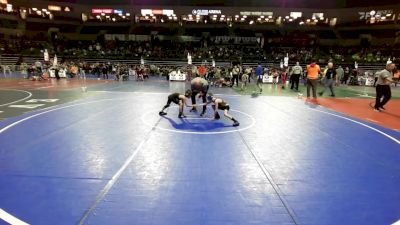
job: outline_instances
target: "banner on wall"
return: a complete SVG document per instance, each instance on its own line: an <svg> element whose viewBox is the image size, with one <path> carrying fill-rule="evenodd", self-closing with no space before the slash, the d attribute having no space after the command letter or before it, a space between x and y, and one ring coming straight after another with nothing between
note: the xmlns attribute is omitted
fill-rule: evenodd
<svg viewBox="0 0 400 225"><path fill-rule="evenodd" d="M221 36L216 36L215 39L216 42L221 42L225 43L231 41L233 38L234 43L238 44L239 43L258 43L258 38L256 37L239 37Z"/></svg>

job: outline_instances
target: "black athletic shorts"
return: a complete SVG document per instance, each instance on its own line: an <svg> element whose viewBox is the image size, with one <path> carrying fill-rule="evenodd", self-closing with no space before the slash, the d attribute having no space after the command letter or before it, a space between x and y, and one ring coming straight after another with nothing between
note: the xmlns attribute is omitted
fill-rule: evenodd
<svg viewBox="0 0 400 225"><path fill-rule="evenodd" d="M229 112L230 108L229 105L219 105L218 108L220 110L228 110Z"/></svg>
<svg viewBox="0 0 400 225"><path fill-rule="evenodd" d="M174 103L179 105L179 98L173 97L175 96L171 96L169 97L168 98L167 106L168 105L172 104L171 103L171 102L175 102Z"/></svg>

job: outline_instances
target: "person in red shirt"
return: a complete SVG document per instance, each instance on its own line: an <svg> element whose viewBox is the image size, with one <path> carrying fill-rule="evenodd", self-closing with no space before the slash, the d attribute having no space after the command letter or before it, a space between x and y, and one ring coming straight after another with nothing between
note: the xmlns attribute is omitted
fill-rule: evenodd
<svg viewBox="0 0 400 225"><path fill-rule="evenodd" d="M205 77L206 73L206 69L204 65L201 65L198 70L198 72L201 77Z"/></svg>

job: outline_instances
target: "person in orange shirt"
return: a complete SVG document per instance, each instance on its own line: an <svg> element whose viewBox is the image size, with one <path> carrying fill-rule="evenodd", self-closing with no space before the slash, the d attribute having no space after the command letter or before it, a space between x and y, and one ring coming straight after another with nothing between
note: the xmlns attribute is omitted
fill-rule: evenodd
<svg viewBox="0 0 400 225"><path fill-rule="evenodd" d="M317 83L320 72L320 67L317 63L316 65L316 60L312 60L311 64L307 65L307 98L311 97L310 96L310 89L312 89L313 94L313 98L316 99L317 97L316 92L317 94Z"/></svg>

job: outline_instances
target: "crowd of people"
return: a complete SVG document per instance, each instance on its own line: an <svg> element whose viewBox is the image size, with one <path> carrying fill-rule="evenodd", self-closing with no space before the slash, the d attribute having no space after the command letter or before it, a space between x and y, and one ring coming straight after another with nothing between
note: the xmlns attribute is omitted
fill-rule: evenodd
<svg viewBox="0 0 400 225"><path fill-rule="evenodd" d="M390 46L380 46L375 48L347 47L317 47L305 46L290 47L278 46L266 44L262 47L257 43L242 45L244 44L224 43L220 44L216 43L205 45L200 42L161 41L156 38L148 41L121 41L117 40L77 41L72 41L60 38L51 43L39 36L32 39L28 39L23 36L10 39L0 39L0 55L11 55L42 56L45 48L52 55L56 54L60 57L71 58L105 58L136 59L141 58L159 60L173 59L178 60L185 60L188 54L192 55L193 60L207 60L232 61L239 60L244 62L265 61L280 61L287 55L291 61L298 61L302 63L306 63L313 58L326 59L331 58L338 62L344 63L361 62L371 63L386 62L389 58L396 63L399 59L393 57L396 52L392 51Z"/></svg>
<svg viewBox="0 0 400 225"><path fill-rule="evenodd" d="M72 78L77 77L83 77L96 79L135 80L145 80L151 75L155 75L169 80L170 74L178 71L187 75L188 80L201 76L208 80L212 86L221 87L231 87L235 86L244 91L249 82L254 82L258 84L261 92L262 90L260 83L271 83L275 85L280 85L285 88L287 80L291 85L291 89L295 91L299 91L299 85L300 81L307 85L307 77L310 72L298 62L293 67L282 67L278 65L263 66L259 65L255 67L242 64L238 62L234 62L226 66L214 66L207 64L203 64L199 66L192 65L180 66L167 66L117 63L113 62L93 63L89 63L82 60L67 60L54 64L51 62L44 63L37 61L31 65L24 62L20 63L14 70L19 72L26 78L30 79L35 78L44 79L48 77L55 77L59 79L62 77ZM325 82L327 77L332 80L323 85L331 89L331 95L334 97L333 86L344 85L364 85L375 86L377 82L377 78L376 71L365 71L348 66L343 66L339 65L334 67L332 62L324 64L327 66L319 72L317 81L321 83ZM3 74L11 74L13 70L8 66L2 66L2 70ZM395 81L399 80L396 72ZM314 86L313 82L310 87Z"/></svg>

